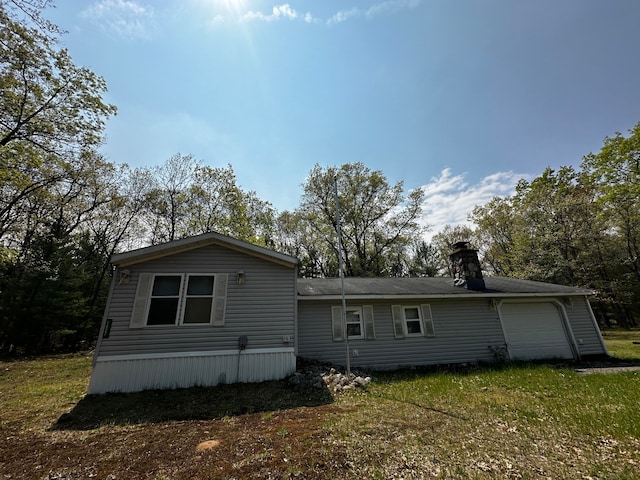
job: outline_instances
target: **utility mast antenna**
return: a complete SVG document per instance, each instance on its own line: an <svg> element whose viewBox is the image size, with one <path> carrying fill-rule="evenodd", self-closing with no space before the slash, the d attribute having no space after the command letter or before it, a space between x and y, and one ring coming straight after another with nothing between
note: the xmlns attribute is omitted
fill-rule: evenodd
<svg viewBox="0 0 640 480"><path fill-rule="evenodd" d="M345 339L346 349L346 370L347 376L349 379L351 375L350 360L349 337L346 319L346 303L344 283L344 275L343 252L341 233L339 207L338 187L337 176L334 179L335 200L336 206L336 219L338 242L339 274L341 281L342 309L342 322Z"/></svg>

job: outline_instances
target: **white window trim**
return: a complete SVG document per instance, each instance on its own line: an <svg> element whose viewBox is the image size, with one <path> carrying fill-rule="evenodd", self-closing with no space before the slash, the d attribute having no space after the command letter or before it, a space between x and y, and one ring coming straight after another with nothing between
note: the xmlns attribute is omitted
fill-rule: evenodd
<svg viewBox="0 0 640 480"><path fill-rule="evenodd" d="M348 335L349 340L365 339L363 312L361 306L355 307L348 306L346 309L347 319L350 312L357 312L359 320L358 324L360 328L360 335ZM356 322L350 322L347 320L345 326L348 333L348 326L351 324L356 324Z"/></svg>
<svg viewBox="0 0 640 480"><path fill-rule="evenodd" d="M425 331L421 306L419 305L402 305L403 322L403 326L404 332L405 337L420 337L425 336ZM414 333L409 333L408 328L408 322L415 322L419 322L420 332ZM407 319L406 313L408 309L415 309L418 313L418 319Z"/></svg>

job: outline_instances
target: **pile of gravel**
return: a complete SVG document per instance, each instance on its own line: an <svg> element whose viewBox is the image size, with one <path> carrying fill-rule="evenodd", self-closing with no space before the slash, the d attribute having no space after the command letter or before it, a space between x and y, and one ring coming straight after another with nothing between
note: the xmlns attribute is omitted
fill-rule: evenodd
<svg viewBox="0 0 640 480"><path fill-rule="evenodd" d="M360 372L352 371L349 376L345 372L326 364L309 362L302 362L295 373L288 378L288 383L297 389L312 388L320 389L327 388L334 393L351 390L357 388L365 388L372 380L370 376L366 376Z"/></svg>

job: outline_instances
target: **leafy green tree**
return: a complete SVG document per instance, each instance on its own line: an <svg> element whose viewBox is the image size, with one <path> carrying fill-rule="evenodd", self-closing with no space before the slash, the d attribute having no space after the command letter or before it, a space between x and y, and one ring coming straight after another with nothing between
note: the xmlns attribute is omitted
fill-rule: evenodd
<svg viewBox="0 0 640 480"><path fill-rule="evenodd" d="M275 222L274 248L281 252L295 257L299 259L298 272L300 276L306 278L338 276L338 258L335 252L326 248L322 238L315 227L307 221L300 211L289 212L285 211L278 215Z"/></svg>
<svg viewBox="0 0 640 480"><path fill-rule="evenodd" d="M516 276L554 283L573 285L584 284L584 280L580 273L585 242L590 236L587 227L592 217L592 208L593 198L592 191L584 183L581 175L571 167L560 167L557 172L548 168L538 177L531 182L521 181L517 186L514 204L519 213L520 219L514 245L519 262L518 268L514 272Z"/></svg>
<svg viewBox="0 0 640 480"><path fill-rule="evenodd" d="M458 225L454 226L446 225L443 229L432 237L431 245L434 251L434 261L436 261L436 267L440 273L449 276L453 275L451 268L449 256L452 250L452 245L460 241L469 241L473 246L477 245L474 232L471 227L464 225Z"/></svg>
<svg viewBox="0 0 640 480"><path fill-rule="evenodd" d="M580 172L571 167L560 167L557 171L547 168L540 176L529 182L523 180L519 183L513 196L505 199L496 198L486 205L475 209L471 217L476 225L475 234L483 248L485 266L490 265L493 273L549 282L587 287L597 291L597 295L592 302L602 323L634 326L640 313L640 197L640 123L626 137L618 133L612 138L606 138L600 153L585 155Z"/></svg>
<svg viewBox="0 0 640 480"><path fill-rule="evenodd" d="M188 225L190 215L188 203L190 194L189 190L193 184L196 169L200 163L191 155L183 155L179 153L169 158L165 163L155 168L153 172L154 187L149 193L147 199L150 214L149 219L151 238L151 243L156 244L171 241L188 236L190 233Z"/></svg>
<svg viewBox="0 0 640 480"><path fill-rule="evenodd" d="M195 170L194 180L189 190L188 203L189 218L187 227L190 234L194 234L214 231L243 240L258 244L265 245L269 244L273 235L273 228L275 220L275 213L270 203L260 200L254 191L244 191L238 186L236 176L231 165L224 167L197 166Z"/></svg>
<svg viewBox="0 0 640 480"><path fill-rule="evenodd" d="M612 138L606 137L602 150L597 154L590 154L585 157L582 166L598 189L599 195L599 201L603 212L609 220L609 226L615 229L623 239L626 251L626 257L625 261L635 282L640 283L640 122L630 132L629 137L624 137L619 133Z"/></svg>
<svg viewBox="0 0 640 480"><path fill-rule="evenodd" d="M603 225L606 233L605 241L600 244L600 257L606 267L607 291L615 300L609 300L608 304L619 310L614 314L622 324L637 324L637 320L640 316L640 261L640 122L631 129L626 137L619 133L612 137L605 138L603 148L596 154L591 153L583 158L582 168L597 193L598 216L591 219Z"/></svg>
<svg viewBox="0 0 640 480"><path fill-rule="evenodd" d="M336 181L340 208L340 217L344 251L345 276L386 276L394 274L395 254L409 247L413 239L418 237L422 230L418 223L424 194L419 188L404 196L402 181L390 186L381 171L372 171L361 162L334 167L321 168L318 164L312 169L303 188L302 201L298 211L299 218L313 234L313 242L318 242L317 247L307 246L307 252L318 247L322 252L320 256L324 264L320 270L334 277L338 271L330 271L328 258L338 258L338 250L335 195Z"/></svg>
<svg viewBox="0 0 640 480"><path fill-rule="evenodd" d="M191 155L175 154L164 164L152 170L152 180L154 184L146 196L148 207L146 216L152 244L164 242L213 231L258 244L266 245L271 242L275 220L275 213L270 203L260 200L253 191L244 191L238 185L232 166L214 167L202 165Z"/></svg>
<svg viewBox="0 0 640 480"><path fill-rule="evenodd" d="M27 153L50 153L61 155L67 152L98 145L102 140L105 119L116 113L116 107L103 102L101 96L106 90L106 82L87 68L75 66L67 50L55 48L55 42L37 30L15 21L0 2L0 147L6 147L14 143L13 149L2 149L6 158L25 157Z"/></svg>
<svg viewBox="0 0 640 480"><path fill-rule="evenodd" d="M515 240L520 229L521 218L516 211L511 198L494 197L491 201L484 205L475 207L469 219L475 224L474 234L477 244L481 248L484 267L491 274L505 276L514 276L519 269L519 261L515 251Z"/></svg>
<svg viewBox="0 0 640 480"><path fill-rule="evenodd" d="M434 277L441 274L442 266L442 262L437 250L433 244L421 239L414 242L409 260L407 271L408 276L413 277Z"/></svg>
<svg viewBox="0 0 640 480"><path fill-rule="evenodd" d="M67 180L75 162L80 162L84 151L89 151L100 144L105 120L116 112L115 107L104 103L101 96L107 89L104 80L86 68L76 66L65 49L57 49L53 39L36 28L31 28L15 20L2 2L0 6L0 181L4 185L0 195L0 239L4 238L17 225L21 224L21 213L33 203L37 192ZM31 8L29 2L10 2L29 12L32 18L37 15L38 1Z"/></svg>
<svg viewBox="0 0 640 480"><path fill-rule="evenodd" d="M95 212L113 198L103 179L109 176L113 166L95 153L102 140L104 123L117 109L101 100L106 88L104 80L88 69L76 66L65 49L58 48L57 40L60 30L40 16L40 9L50 4L45 0L0 2L0 185L0 274L0 350L10 345L35 351L52 347L54 331L69 331L84 321L92 322L83 293L93 285L93 275L80 253L79 234ZM31 23L27 24L17 18L25 14Z"/></svg>
<svg viewBox="0 0 640 480"><path fill-rule="evenodd" d="M102 195L108 200L101 203L79 228L76 242L81 244L83 251L89 251L94 260L93 287L89 296L89 307L100 313L105 299L106 285L111 268L110 257L119 251L137 248L146 245L146 226L143 220L147 205L147 197L153 186L151 172L147 169L141 168L131 169L127 164L120 164L108 170L102 169L101 177L105 190Z"/></svg>
<svg viewBox="0 0 640 480"><path fill-rule="evenodd" d="M33 202L32 208L24 212L21 243L8 249L13 254L3 262L0 278L0 329L6 343L33 353L54 347L56 333L64 332L71 338L84 338L89 328L97 328L103 307L95 302L99 296L98 265L103 265L106 260L91 249L86 237L86 226L99 209L112 201L113 189L102 181L113 171L113 166L95 155L86 155L66 179L30 197Z"/></svg>

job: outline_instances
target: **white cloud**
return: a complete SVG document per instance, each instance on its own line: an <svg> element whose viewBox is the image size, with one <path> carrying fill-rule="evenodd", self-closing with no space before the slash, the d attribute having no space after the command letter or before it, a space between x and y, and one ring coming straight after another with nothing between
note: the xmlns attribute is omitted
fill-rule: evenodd
<svg viewBox="0 0 640 480"><path fill-rule="evenodd" d="M382 2L375 4L369 7L365 12L365 16L369 18L388 12L392 13L396 13L401 10L406 9L412 9L417 7L423 0L387 0Z"/></svg>
<svg viewBox="0 0 640 480"><path fill-rule="evenodd" d="M402 10L415 8L422 3L422 0L386 0L381 2L375 3L365 9L361 9L356 7L349 9L339 11L328 19L326 23L332 25L345 22L351 19L359 17L364 17L368 19L387 13L396 13Z"/></svg>
<svg viewBox="0 0 640 480"><path fill-rule="evenodd" d="M471 185L465 180L466 174L453 175L450 168L445 168L438 178L432 178L430 182L420 187L426 196L423 205L422 224L431 226L427 237L429 238L440 231L447 225L471 225L467 218L476 206L483 205L487 203L496 196L511 196L515 191L515 187L519 180L523 178L528 179L529 175L510 172L498 172L482 178L478 183Z"/></svg>
<svg viewBox="0 0 640 480"><path fill-rule="evenodd" d="M150 28L153 15L153 8L143 6L131 0L100 0L84 10L81 14L84 18L88 18L99 24L103 30L110 34L125 38L138 38L147 39L152 36Z"/></svg>
<svg viewBox="0 0 640 480"><path fill-rule="evenodd" d="M246 21L261 21L270 22L281 19L296 20L301 20L307 23L325 23L329 25L339 24L358 17L369 19L387 13L396 13L402 10L415 8L422 3L423 0L387 0L370 5L367 9L355 7L341 10L330 16L325 20L315 16L308 12L304 14L299 13L287 3L273 7L271 13L265 13L258 11L248 11L241 16L241 20Z"/></svg>
<svg viewBox="0 0 640 480"><path fill-rule="evenodd" d="M354 17L358 17L362 14L360 9L354 7L348 10L343 10L338 12L328 19L326 23L331 25L344 22Z"/></svg>
<svg viewBox="0 0 640 480"><path fill-rule="evenodd" d="M289 4L285 4L283 5L277 6L273 8L273 15L277 18L283 17L284 18L294 19L298 17L298 13L289 6Z"/></svg>
<svg viewBox="0 0 640 480"><path fill-rule="evenodd" d="M303 15L298 12L288 4L281 4L273 7L270 14L265 14L258 11L249 11L241 16L241 20L246 21L261 21L270 22L282 19L295 20L300 19L308 23L315 22L315 18L308 12Z"/></svg>

